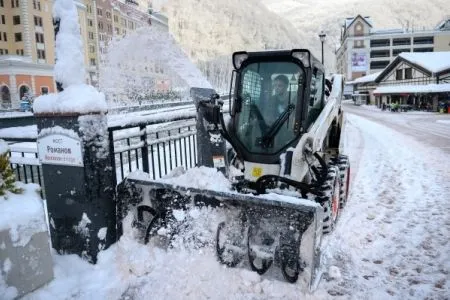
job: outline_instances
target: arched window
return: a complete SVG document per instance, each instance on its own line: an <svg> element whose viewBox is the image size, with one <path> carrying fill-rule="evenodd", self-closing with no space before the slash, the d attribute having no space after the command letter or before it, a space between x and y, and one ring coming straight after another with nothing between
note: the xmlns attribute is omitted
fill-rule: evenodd
<svg viewBox="0 0 450 300"><path fill-rule="evenodd" d="M29 87L25 85L22 85L19 89L20 98L21 100L23 96L24 98L24 95L30 91Z"/></svg>
<svg viewBox="0 0 450 300"><path fill-rule="evenodd" d="M0 95L1 103L0 103L2 108L9 108L11 105L11 97L9 88L5 85L0 88Z"/></svg>

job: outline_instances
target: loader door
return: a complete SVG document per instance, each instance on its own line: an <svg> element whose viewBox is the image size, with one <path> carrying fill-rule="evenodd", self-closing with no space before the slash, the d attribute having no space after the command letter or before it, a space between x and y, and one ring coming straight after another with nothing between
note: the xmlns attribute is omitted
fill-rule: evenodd
<svg viewBox="0 0 450 300"><path fill-rule="evenodd" d="M301 116L296 108L302 105L304 89L305 72L301 66L291 61L271 61L259 62L249 63L241 69L237 82L238 88L237 97L240 101L240 108L234 117L234 136L238 143L238 147L251 158L250 161L266 162L262 156L273 156L281 152L300 136L296 126L301 120ZM282 85L281 89L278 85Z"/></svg>
<svg viewBox="0 0 450 300"><path fill-rule="evenodd" d="M324 75L321 71L314 67L313 73L311 78L310 91L310 97L309 101L307 119L306 126L307 130L315 121L320 114L324 106L324 87L325 79Z"/></svg>

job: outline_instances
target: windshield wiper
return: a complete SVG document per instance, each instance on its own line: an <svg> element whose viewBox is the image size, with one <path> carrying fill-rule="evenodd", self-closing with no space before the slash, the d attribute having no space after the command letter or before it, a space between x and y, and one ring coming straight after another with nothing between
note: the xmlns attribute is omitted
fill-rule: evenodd
<svg viewBox="0 0 450 300"><path fill-rule="evenodd" d="M290 115L294 110L295 109L295 105L291 104L289 104L285 111L282 113L269 129L269 130L266 135L262 137L257 139L257 142L261 147L266 148L273 146L273 140L275 136L280 130L283 125L288 119Z"/></svg>

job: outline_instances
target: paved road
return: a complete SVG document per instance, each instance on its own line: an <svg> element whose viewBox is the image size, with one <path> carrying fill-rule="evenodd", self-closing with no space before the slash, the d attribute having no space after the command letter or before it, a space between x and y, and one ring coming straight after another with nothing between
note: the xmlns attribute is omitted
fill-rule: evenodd
<svg viewBox="0 0 450 300"><path fill-rule="evenodd" d="M368 106L355 106L352 104L343 104L344 111L353 114L360 116L375 122L380 123L414 138L419 141L429 145L433 147L438 148L445 152L450 154L450 114L445 114L421 112L401 112L395 113L388 111L382 111L374 107Z"/></svg>

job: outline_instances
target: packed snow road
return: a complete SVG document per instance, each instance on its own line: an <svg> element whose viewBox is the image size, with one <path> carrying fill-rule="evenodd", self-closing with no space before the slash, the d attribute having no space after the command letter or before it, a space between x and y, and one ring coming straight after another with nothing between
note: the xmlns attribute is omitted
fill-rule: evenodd
<svg viewBox="0 0 450 300"><path fill-rule="evenodd" d="M350 154L352 166L352 177L350 197L334 232L324 237L322 245L322 279L315 292L310 294L300 285L271 280L244 269L229 269L217 264L213 248L187 249L167 252L159 249L151 249L138 243L126 234L120 242L103 252L96 267L89 265L75 256L54 256L56 279L47 286L38 290L25 299L359 299L447 299L450 294L449 282L450 262L450 197L450 162L447 150L448 143L434 144L409 135L407 131L389 128L398 123L408 127L403 121L392 119L402 115L383 112L375 116L369 110L346 108L345 130L343 144L345 153ZM198 218L199 226L208 222Z"/></svg>

